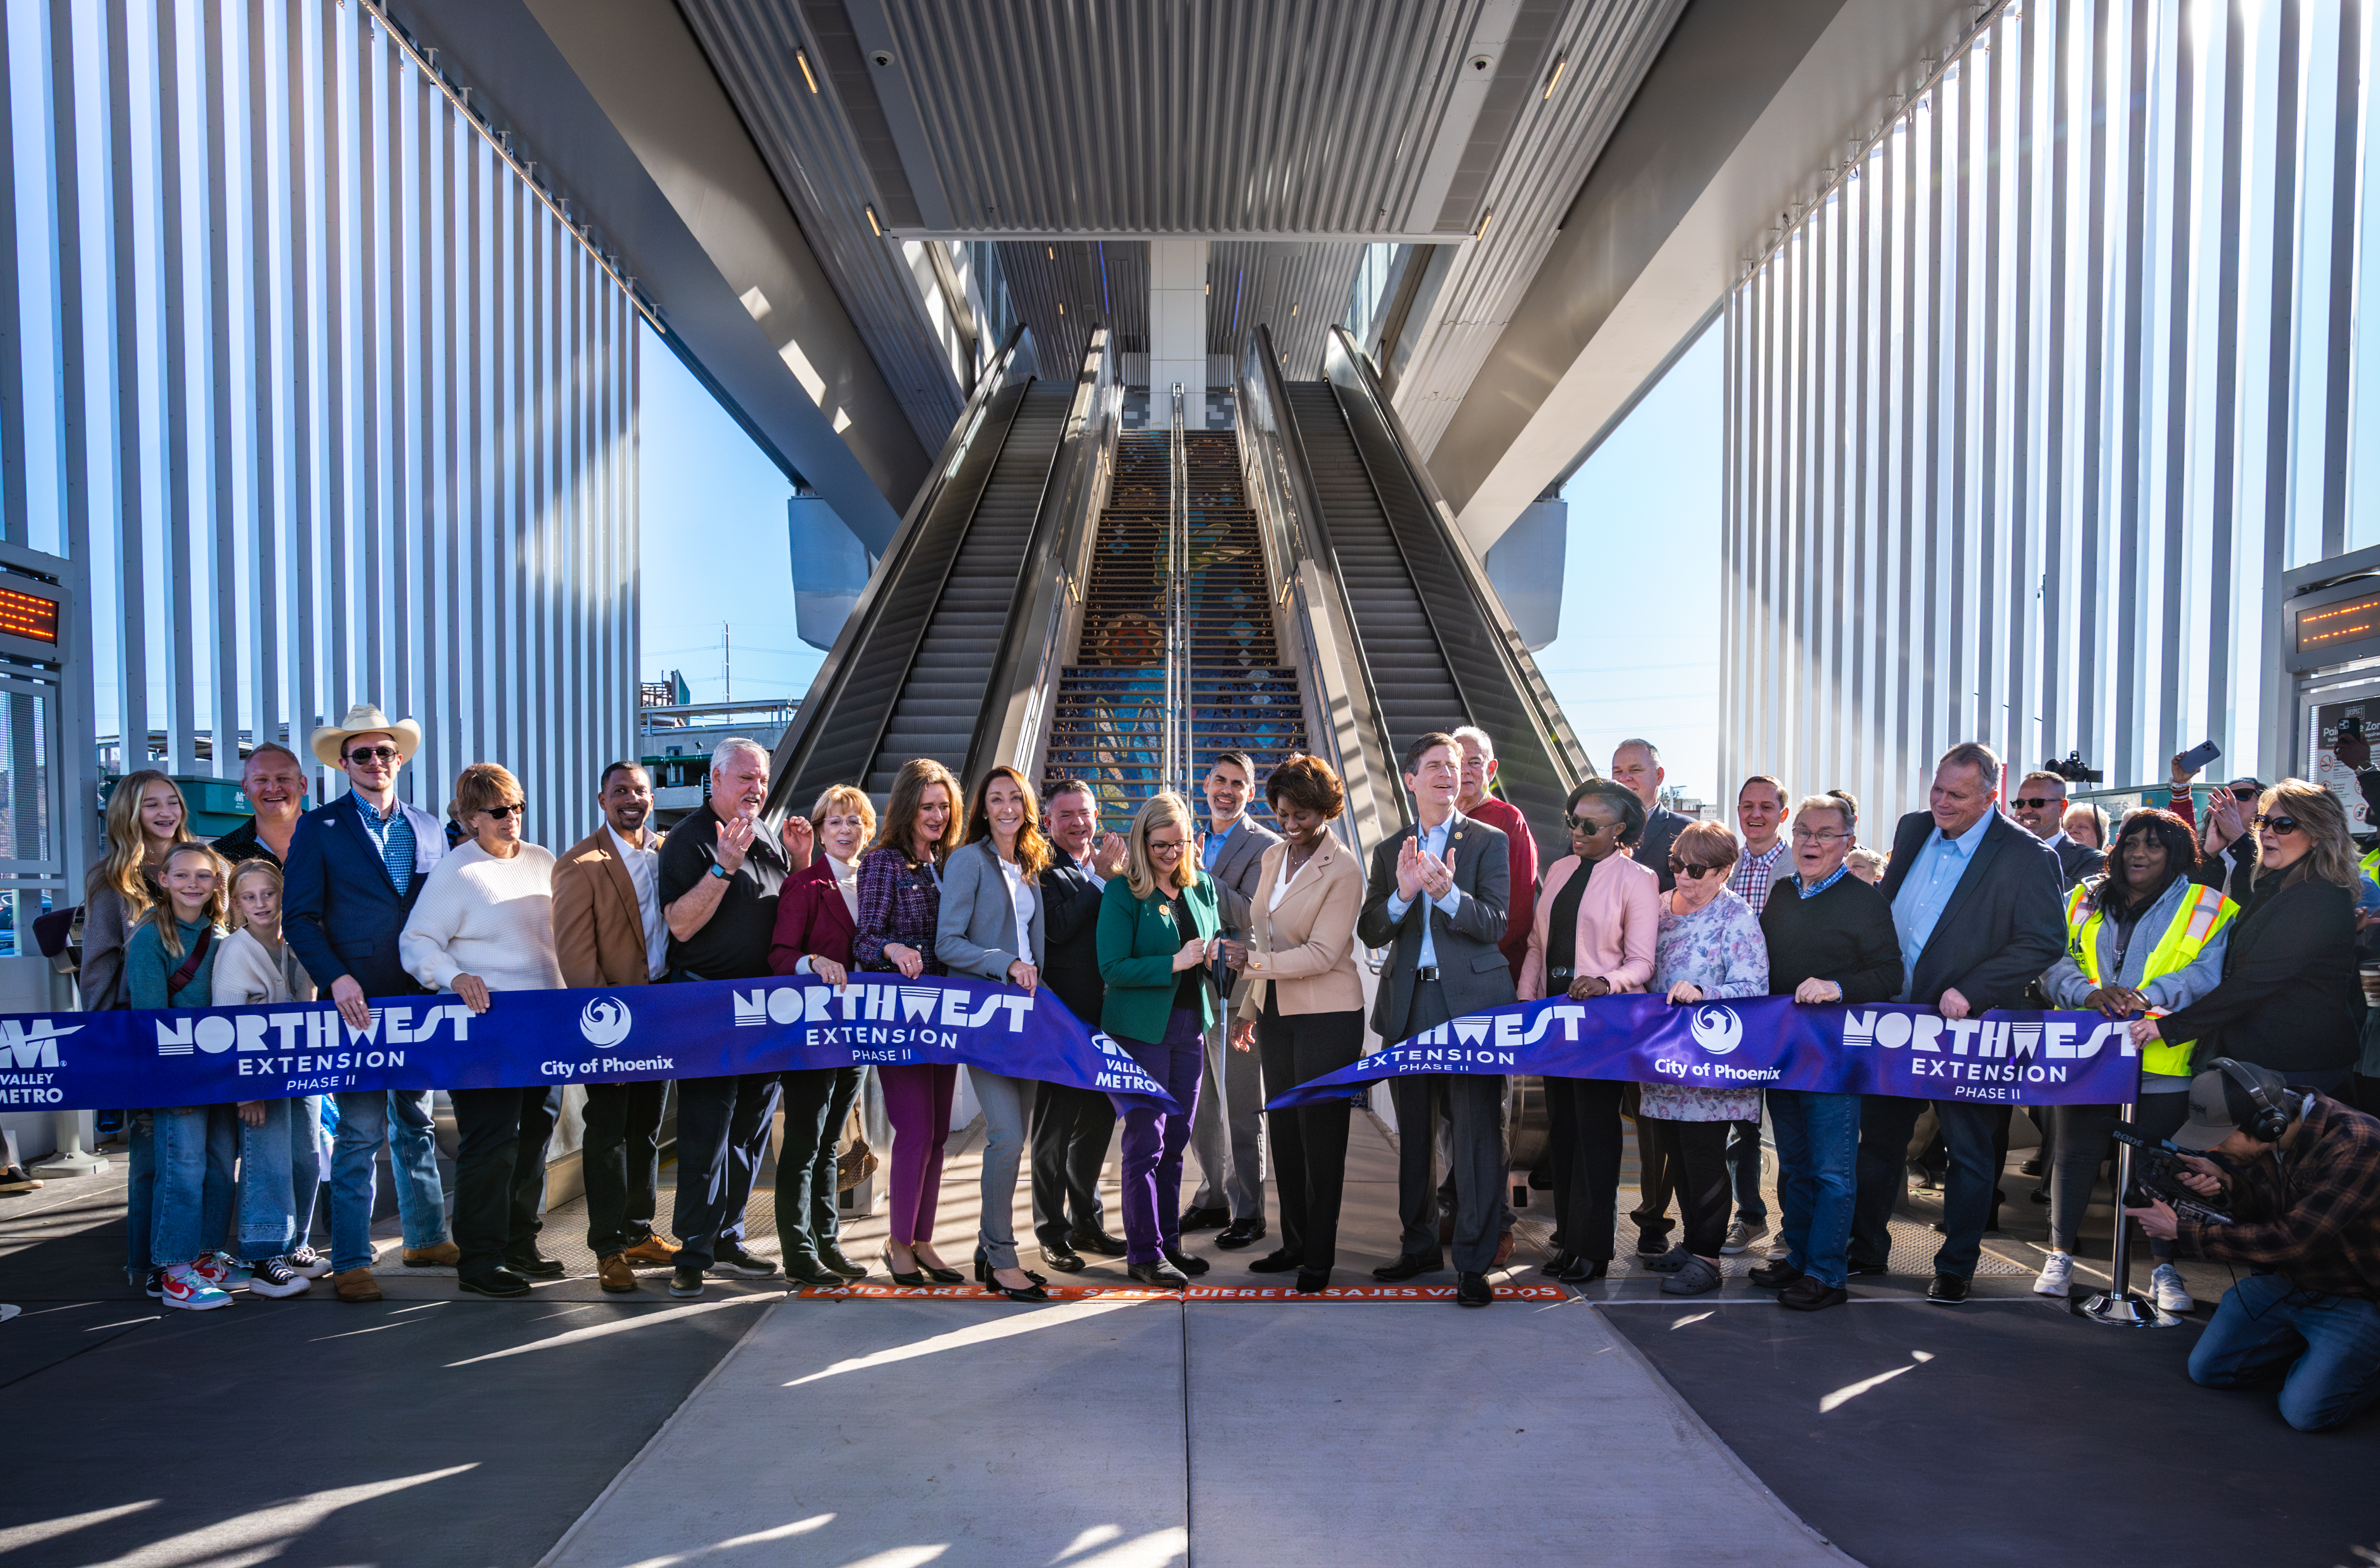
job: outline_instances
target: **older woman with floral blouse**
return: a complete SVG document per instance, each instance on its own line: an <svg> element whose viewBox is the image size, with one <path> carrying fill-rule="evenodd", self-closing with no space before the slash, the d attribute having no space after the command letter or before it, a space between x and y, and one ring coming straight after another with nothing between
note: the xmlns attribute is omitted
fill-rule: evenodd
<svg viewBox="0 0 2380 1568"><path fill-rule="evenodd" d="M1652 990L1664 991L1673 1005L1695 1005L1720 999L1765 995L1768 988L1768 959L1759 920L1746 903L1725 885L1739 854L1734 835L1720 823L1693 822L1681 832L1669 852L1675 889L1661 895ZM1680 1173L1684 1227L1682 1244L1645 1266L1671 1275L1662 1285L1663 1294L1695 1296L1721 1283L1718 1259L1730 1212L1731 1190L1725 1151L1730 1123L1758 1119L1761 1099L1757 1088L1710 1088L1664 1082L1643 1087L1640 1122Z"/></svg>

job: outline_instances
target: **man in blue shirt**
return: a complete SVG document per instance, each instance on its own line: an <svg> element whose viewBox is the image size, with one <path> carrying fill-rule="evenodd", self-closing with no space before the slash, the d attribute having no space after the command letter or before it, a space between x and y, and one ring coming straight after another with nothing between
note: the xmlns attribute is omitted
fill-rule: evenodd
<svg viewBox="0 0 2380 1568"><path fill-rule="evenodd" d="M2025 989L2064 951L2063 874L2056 852L1996 810L2002 766L1989 748L1972 742L1952 747L1937 763L1926 812L1909 814L1897 827L1892 858L1880 890L1890 905L1901 951L1904 986L1897 1000L1937 1008L1947 1020L1964 1020L1989 1010L2023 1007ZM1965 1300L1995 1202L2004 1157L1997 1138L2009 1109L2004 1101L1952 1098L1935 1102L1951 1153L1944 1197L1943 1240L1927 1299L1946 1306ZM1853 1273L1882 1273L1890 1257L1888 1220L1902 1185L1908 1144L1924 1100L1868 1095L1864 1103L1851 1267Z"/></svg>

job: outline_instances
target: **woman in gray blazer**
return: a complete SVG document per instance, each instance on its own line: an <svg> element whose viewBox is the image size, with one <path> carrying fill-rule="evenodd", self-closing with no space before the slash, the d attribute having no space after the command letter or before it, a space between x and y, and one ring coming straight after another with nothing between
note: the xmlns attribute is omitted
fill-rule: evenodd
<svg viewBox="0 0 2380 1568"><path fill-rule="evenodd" d="M1052 859L1032 787L1019 770L1002 765L986 772L971 793L965 846L953 853L942 870L935 955L954 975L1036 989L1044 945L1044 916L1038 881ZM1017 1173L1038 1084L970 1064L967 1075L986 1118L987 1135L981 1167L981 1225L975 1263L977 1280L1017 1301L1047 1301L1043 1277L1021 1270L1013 1232Z"/></svg>

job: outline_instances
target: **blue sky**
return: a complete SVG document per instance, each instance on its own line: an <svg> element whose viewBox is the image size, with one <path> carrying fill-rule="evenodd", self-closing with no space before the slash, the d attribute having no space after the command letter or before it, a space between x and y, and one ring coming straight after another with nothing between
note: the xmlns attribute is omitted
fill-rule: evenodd
<svg viewBox="0 0 2380 1568"><path fill-rule="evenodd" d="M1660 747L1670 782L1705 799L1716 798L1718 608L1715 577L1706 567L1718 539L1722 364L1718 334L1706 334L1564 488L1571 504L1561 636L1536 655L1549 686L1598 768L1620 740L1641 734ZM794 633L786 509L791 485L662 344L647 334L642 357L640 468L643 548L642 678L681 669L698 702L724 699L721 627L732 632L735 696L747 699L801 693L821 662Z"/></svg>

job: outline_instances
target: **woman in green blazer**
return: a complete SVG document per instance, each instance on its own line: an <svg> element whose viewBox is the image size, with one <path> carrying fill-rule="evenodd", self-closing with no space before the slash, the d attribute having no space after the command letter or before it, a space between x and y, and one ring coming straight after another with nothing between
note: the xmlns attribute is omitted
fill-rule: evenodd
<svg viewBox="0 0 2380 1568"><path fill-rule="evenodd" d="M1241 963L1240 946L1222 938L1216 884L1198 868L1191 809L1180 796L1156 795L1141 808L1127 835L1126 874L1105 884L1097 925L1096 948L1106 991L1100 1026L1182 1108L1177 1115L1119 1105L1124 1122L1122 1183L1129 1270L1135 1281L1180 1289L1209 1265L1180 1250L1179 1203L1183 1154L1195 1117L1204 1063L1203 1036L1218 1016L1217 994L1208 966L1218 954Z"/></svg>

